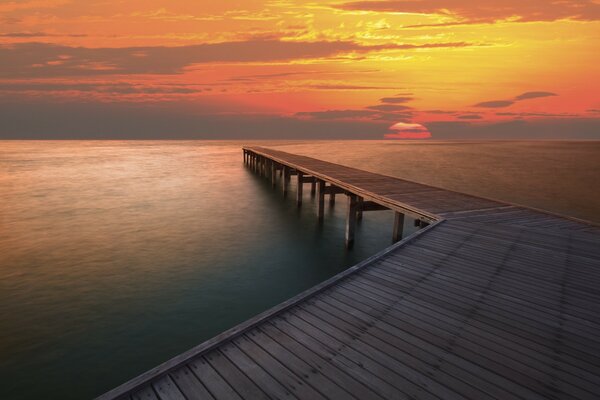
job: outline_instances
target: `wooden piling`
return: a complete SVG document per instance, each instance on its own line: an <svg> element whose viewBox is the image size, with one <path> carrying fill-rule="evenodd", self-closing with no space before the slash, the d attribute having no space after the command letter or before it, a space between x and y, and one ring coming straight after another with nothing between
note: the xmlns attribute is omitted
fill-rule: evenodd
<svg viewBox="0 0 600 400"><path fill-rule="evenodd" d="M363 216L363 207L364 201L363 197L361 197L359 196L357 200L357 209L356 218L358 221L362 220Z"/></svg>
<svg viewBox="0 0 600 400"><path fill-rule="evenodd" d="M404 214L399 212L395 212L394 224L393 231L393 235L392 239L394 243L395 243L401 240L403 235L403 231L405 215Z"/></svg>
<svg viewBox="0 0 600 400"><path fill-rule="evenodd" d="M288 167L284 165L282 168L282 189L284 197L288 196L287 195L288 189Z"/></svg>
<svg viewBox="0 0 600 400"><path fill-rule="evenodd" d="M319 221L323 220L324 216L324 208L325 186L325 182L321 180L318 180L316 184L317 188L317 216Z"/></svg>
<svg viewBox="0 0 600 400"><path fill-rule="evenodd" d="M313 180L311 183L311 192L310 192L312 197L314 197L316 193L316 180L314 177Z"/></svg>
<svg viewBox="0 0 600 400"><path fill-rule="evenodd" d="M276 186L276 173L277 171L275 162L271 162L271 185L274 189Z"/></svg>
<svg viewBox="0 0 600 400"><path fill-rule="evenodd" d="M354 243L354 239L356 223L357 215L357 200L358 196L353 194L347 194L348 203L347 210L346 226L345 239L347 248L351 248Z"/></svg>
<svg viewBox="0 0 600 400"><path fill-rule="evenodd" d="M297 173L297 183L296 202L298 207L302 206L303 186L303 173L299 171Z"/></svg>

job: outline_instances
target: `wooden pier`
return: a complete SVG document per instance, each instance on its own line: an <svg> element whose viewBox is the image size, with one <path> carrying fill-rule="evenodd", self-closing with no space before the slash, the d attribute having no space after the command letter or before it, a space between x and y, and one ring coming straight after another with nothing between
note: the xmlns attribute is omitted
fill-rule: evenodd
<svg viewBox="0 0 600 400"><path fill-rule="evenodd" d="M385 209L394 210L391 232L395 244L359 264L102 395L99 399L478 399L599 399L600 391L600 230L596 225L527 208L437 188L267 148L247 147L243 152L246 165L269 180L287 195L292 176L297 180L297 203L301 207L303 186L309 184L318 206L316 218L323 219L326 195L332 203L343 193L347 204L346 242L353 244L355 222L366 211ZM423 228L402 240L404 215L413 218Z"/></svg>

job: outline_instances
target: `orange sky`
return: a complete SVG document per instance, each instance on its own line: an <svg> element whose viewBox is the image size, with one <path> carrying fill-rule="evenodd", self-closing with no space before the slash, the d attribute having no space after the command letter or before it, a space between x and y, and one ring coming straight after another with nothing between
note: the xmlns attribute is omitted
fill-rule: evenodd
<svg viewBox="0 0 600 400"><path fill-rule="evenodd" d="M208 129L211 138L227 137L235 129L240 137L255 137L257 132L269 132L270 137L302 137L303 128L326 137L361 137L361 128L365 138L428 137L486 137L488 131L501 138L505 131L516 137L529 137L528 132L563 129L564 138L577 137L579 128L586 138L600 138L600 72L600 0L498 0L487 2L456 0L354 1L253 1L19 0L0 2L0 102L5 112L0 111L0 137L25 137L45 125L49 134L68 127L86 136L85 120L93 117L103 121L105 130L119 130L125 134L142 135L140 125L118 123L131 110L131 118L161 118L163 124L173 121L174 138L181 122L181 132L202 138ZM34 126L25 116L29 112L39 116L40 126ZM78 111L86 115L77 126Z"/></svg>

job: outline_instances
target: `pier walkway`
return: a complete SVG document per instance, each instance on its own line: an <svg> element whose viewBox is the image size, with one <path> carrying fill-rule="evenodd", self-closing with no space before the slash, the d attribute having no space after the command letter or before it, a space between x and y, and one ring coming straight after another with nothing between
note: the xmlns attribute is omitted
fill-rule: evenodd
<svg viewBox="0 0 600 400"><path fill-rule="evenodd" d="M344 194L348 205L347 242L351 246L355 221L363 212L386 209L395 211L392 234L396 244L340 274L182 354L103 395L99 399L524 399L600 399L600 229L592 224L505 203L463 194L266 148L244 147L244 160L250 168L285 188L294 175L300 188L309 183L319 205L316 218L322 217L324 198ZM423 229L403 238L404 214L415 220Z"/></svg>

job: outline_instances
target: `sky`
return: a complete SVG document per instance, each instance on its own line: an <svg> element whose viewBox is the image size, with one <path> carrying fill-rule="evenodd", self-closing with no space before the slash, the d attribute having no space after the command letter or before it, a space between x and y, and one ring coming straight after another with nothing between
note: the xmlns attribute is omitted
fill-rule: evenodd
<svg viewBox="0 0 600 400"><path fill-rule="evenodd" d="M435 0L311 1L93 0L0 0L0 138L115 139L428 139L600 139L600 0Z"/></svg>

